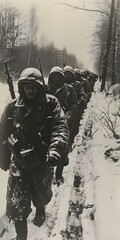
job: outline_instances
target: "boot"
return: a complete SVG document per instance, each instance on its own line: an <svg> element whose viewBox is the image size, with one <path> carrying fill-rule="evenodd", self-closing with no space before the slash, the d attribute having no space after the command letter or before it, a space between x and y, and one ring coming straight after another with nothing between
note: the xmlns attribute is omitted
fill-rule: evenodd
<svg viewBox="0 0 120 240"><path fill-rule="evenodd" d="M60 178L56 180L57 186L58 187L64 183L64 178L61 176Z"/></svg>
<svg viewBox="0 0 120 240"><path fill-rule="evenodd" d="M55 175L56 173L56 182L58 187L64 183L64 178L62 177L63 167L64 169L63 165L59 165L61 166L57 166L56 171Z"/></svg>
<svg viewBox="0 0 120 240"><path fill-rule="evenodd" d="M36 212L34 220L33 219L34 225L35 225L39 227L41 227L41 226L45 220L45 208L43 207L41 208L36 208Z"/></svg>
<svg viewBox="0 0 120 240"><path fill-rule="evenodd" d="M17 235L16 240L27 240L27 219L23 219L25 220L19 221L20 220L15 221L15 228Z"/></svg>

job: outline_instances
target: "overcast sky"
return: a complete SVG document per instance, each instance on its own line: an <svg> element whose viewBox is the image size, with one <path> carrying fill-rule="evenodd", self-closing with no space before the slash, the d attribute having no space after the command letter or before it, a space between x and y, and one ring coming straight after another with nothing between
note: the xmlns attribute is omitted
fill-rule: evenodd
<svg viewBox="0 0 120 240"><path fill-rule="evenodd" d="M69 52L75 54L89 69L93 70L94 61L94 57L92 51L91 46L93 43L93 38L89 36L95 31L96 20L99 13L93 14L70 8L65 6L58 3L66 2L63 0L10 0L23 11L27 13L30 8L33 4L37 6L38 13L39 19L41 36L43 34L49 41L53 41L56 47L62 48L66 47ZM95 4L95 0L86 0L86 7L93 8L99 8ZM82 4L82 0L69 0L68 3L75 4L79 6L83 6L77 4Z"/></svg>

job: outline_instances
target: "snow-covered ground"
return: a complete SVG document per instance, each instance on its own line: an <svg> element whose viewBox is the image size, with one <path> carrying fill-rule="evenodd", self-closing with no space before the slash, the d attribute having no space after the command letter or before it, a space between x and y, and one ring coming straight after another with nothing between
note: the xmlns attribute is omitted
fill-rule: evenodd
<svg viewBox="0 0 120 240"><path fill-rule="evenodd" d="M91 148L89 152L91 156L92 168L92 175L94 194L94 202L96 211L95 214L95 222L96 240L116 240L120 239L120 226L119 228L120 222L120 151L115 149L120 146L120 139L114 139L111 134L111 138L107 135L111 131L106 132L106 131L103 127L100 122L93 119L94 124L92 131L93 133L97 129L96 133L93 135L93 139L91 141ZM101 94L97 93L94 99L93 108L96 114L101 114L100 109L106 109L106 100L107 102L107 108L110 102L109 95L107 98ZM116 119L117 120L116 125L116 132L120 135L119 129L120 131L120 118L117 114L117 119L114 113L116 110L116 102L111 101L109 116L111 114L110 118L114 123ZM111 154L109 156L105 156L105 152L111 148L116 151L111 150Z"/></svg>
<svg viewBox="0 0 120 240"><path fill-rule="evenodd" d="M115 101L112 100L112 96L106 96L98 91L100 82L97 82L95 88L96 92L94 92L92 98L84 115L79 133L76 137L73 151L70 155L70 164L64 168L64 173L65 183L59 188L55 185L52 186L53 190L53 198L46 208L46 221L40 229L33 225L32 220L34 216L34 208L28 220L28 230L29 228L28 240L60 240L64 239L81 240L120 240L120 227L119 229L120 218L120 152L118 148L120 143L120 139L115 139L110 129L115 130L116 134L120 135L120 128L119 124L120 120L119 111L119 99ZM8 173L4 173L1 169L0 174L0 190L1 194L0 203L0 216L2 217L5 211L5 199L7 179ZM1 113L7 99L7 95L4 94L4 100L1 93L7 93L6 86L0 85L0 107L1 105L0 111ZM16 236L12 224L10 224L2 238L4 240L8 240ZM0 230L3 226L3 222L0 222ZM6 223L6 219L5 220L4 224Z"/></svg>

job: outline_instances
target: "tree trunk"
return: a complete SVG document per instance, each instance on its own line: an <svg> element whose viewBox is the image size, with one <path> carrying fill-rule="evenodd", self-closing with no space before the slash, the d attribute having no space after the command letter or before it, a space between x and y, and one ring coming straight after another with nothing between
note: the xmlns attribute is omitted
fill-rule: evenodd
<svg viewBox="0 0 120 240"><path fill-rule="evenodd" d="M118 26L117 19L118 21L117 16L117 12L115 13L114 24L113 39L113 57L112 72L112 84L113 86L116 82L116 69L117 55L117 34ZM116 10L117 9L119 9L119 0L117 0Z"/></svg>
<svg viewBox="0 0 120 240"><path fill-rule="evenodd" d="M111 10L109 20L108 34L107 39L106 49L103 59L103 65L102 76L101 91L103 91L105 87L106 78L107 76L108 60L110 50L111 46L112 33L113 23L114 14L115 8L115 0L111 0Z"/></svg>
<svg viewBox="0 0 120 240"><path fill-rule="evenodd" d="M112 66L112 78L111 85L114 85L115 84L116 76L116 16L114 20L114 24L113 39L113 51Z"/></svg>

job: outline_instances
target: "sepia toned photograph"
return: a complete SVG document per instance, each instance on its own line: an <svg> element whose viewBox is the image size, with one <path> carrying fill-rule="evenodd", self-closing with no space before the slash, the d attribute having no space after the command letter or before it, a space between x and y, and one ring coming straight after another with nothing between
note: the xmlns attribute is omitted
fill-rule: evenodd
<svg viewBox="0 0 120 240"><path fill-rule="evenodd" d="M120 125L120 0L0 0L0 236L1 240L120 240Z"/></svg>

